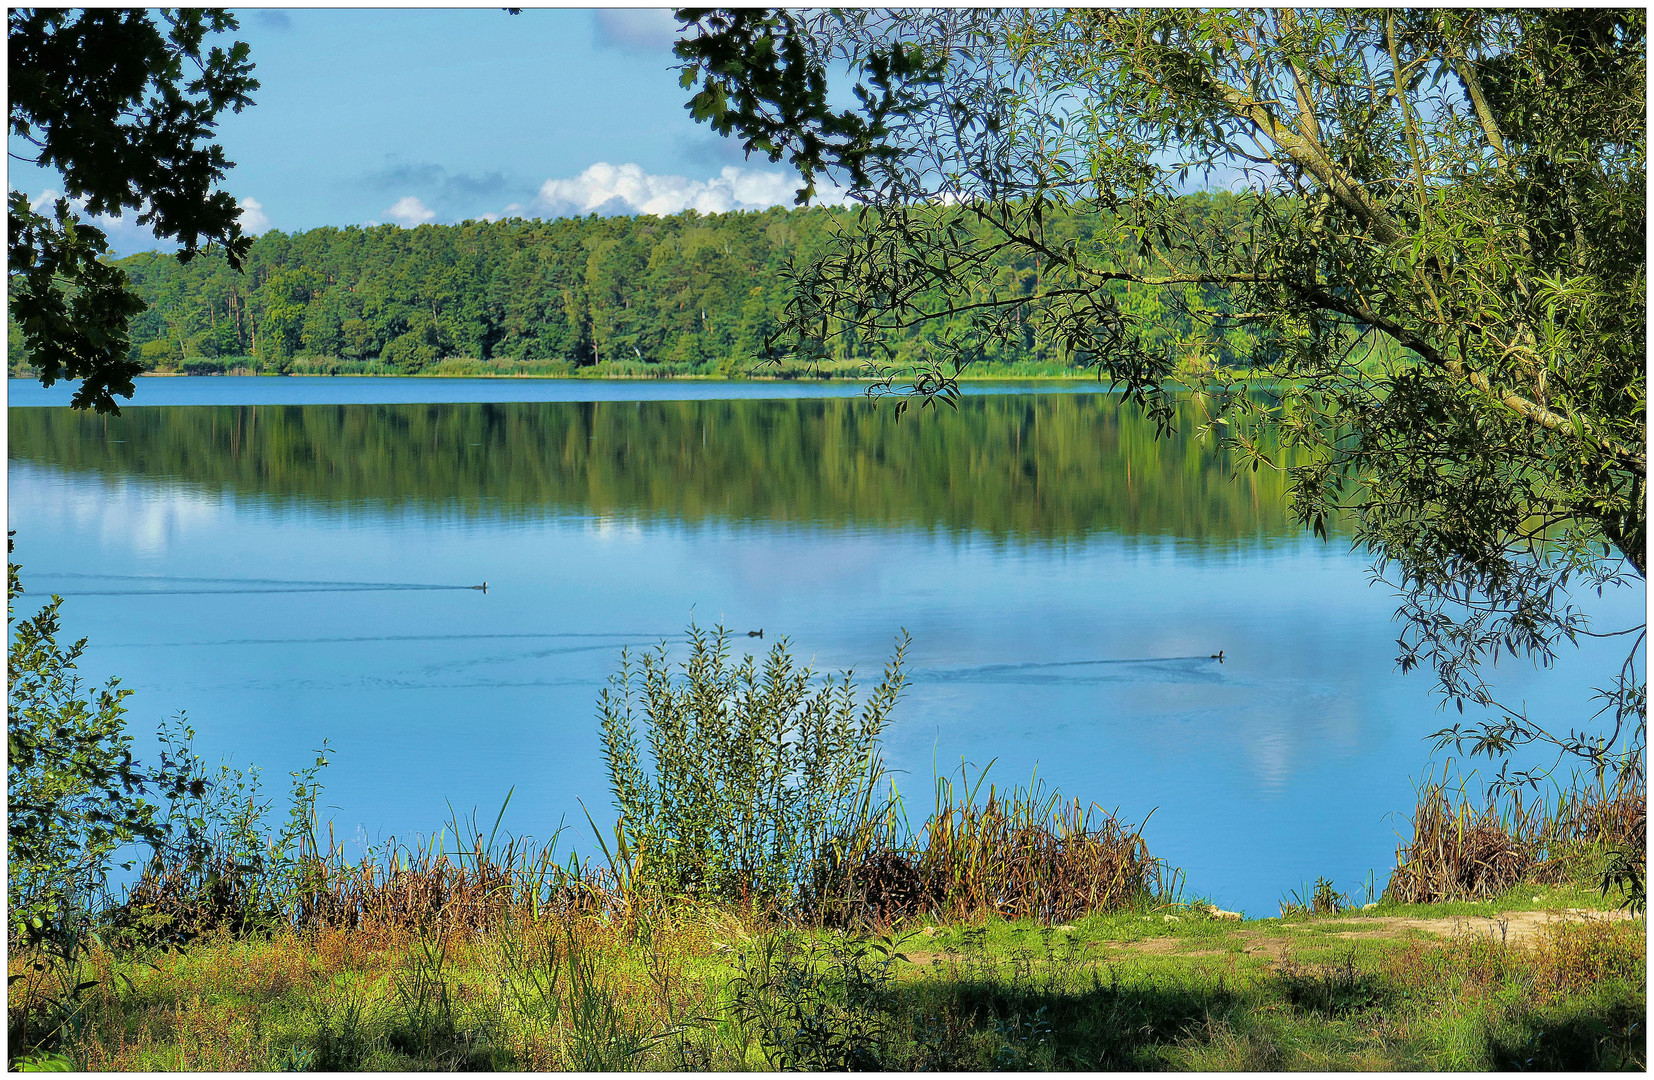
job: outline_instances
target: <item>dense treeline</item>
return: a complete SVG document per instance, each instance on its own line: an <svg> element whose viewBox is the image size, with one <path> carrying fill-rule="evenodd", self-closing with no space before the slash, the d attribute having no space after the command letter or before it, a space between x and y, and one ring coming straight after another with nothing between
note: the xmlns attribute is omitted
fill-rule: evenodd
<svg viewBox="0 0 1654 1080"><path fill-rule="evenodd" d="M734 373L759 358L788 298L787 265L812 259L856 214L848 209L776 209L759 212L483 222L426 226L326 227L292 235L272 230L257 239L240 274L215 253L181 264L169 254L145 253L119 261L149 308L133 324L132 349L147 371L351 371L407 374L433 371L444 361L462 359L489 373L531 369L549 373L604 364L660 365L664 370ZM1167 307L1163 295L1120 285L1122 302L1141 319L1152 343L1191 361L1244 359L1255 343L1243 330L1216 331L1203 319ZM1051 215L1048 239L1124 254L1139 238L1098 215ZM988 349L988 362L1049 363L1062 360L1061 351L1029 330L1022 342ZM1029 295L1041 286L1040 259L1000 256L998 284ZM928 344L957 327L945 320L915 328L897 342L897 363L923 361ZM1184 213L1240 221L1241 201L1219 193L1183 199ZM1192 286L1185 299L1195 312L1210 311L1220 301ZM859 360L854 339L838 343L841 361Z"/></svg>
<svg viewBox="0 0 1654 1080"><path fill-rule="evenodd" d="M1271 470L1232 472L1227 454L1196 438L1156 439L1153 422L1115 396L1102 394L966 396L956 412L941 410L917 424L862 398L723 401L356 406L150 407L107 418L56 408L11 411L10 459L105 473L182 481L251 498L301 497L309 504L513 517L555 513L641 515L675 520L915 527L977 532L1000 538L1071 540L1103 532L1162 535L1213 541L1294 534L1282 474ZM1196 426L1191 404L1177 417L1182 431Z"/></svg>

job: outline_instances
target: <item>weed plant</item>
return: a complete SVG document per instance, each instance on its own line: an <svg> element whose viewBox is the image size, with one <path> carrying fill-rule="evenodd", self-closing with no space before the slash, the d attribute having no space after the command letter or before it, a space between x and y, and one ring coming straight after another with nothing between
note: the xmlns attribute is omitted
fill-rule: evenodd
<svg viewBox="0 0 1654 1080"><path fill-rule="evenodd" d="M1318 877L1313 885L1305 885L1301 891L1294 891L1280 903L1281 918L1288 918L1303 915L1334 915L1350 907L1351 903L1348 895L1337 891L1332 881L1324 877Z"/></svg>
<svg viewBox="0 0 1654 1080"><path fill-rule="evenodd" d="M909 641L904 633L880 681L858 711L852 672L813 688L814 670L794 663L785 638L768 651L761 674L754 655L732 664L729 632L720 626L711 634L691 625L688 654L675 675L664 643L634 666L628 653L598 701L603 748L619 818L615 864L630 888L651 895L706 897L772 907L789 903L823 836L843 827L865 800L857 798L878 738L903 687L902 660ZM646 761L638 734L641 723L648 752Z"/></svg>
<svg viewBox="0 0 1654 1080"><path fill-rule="evenodd" d="M165 792L165 813L158 815L163 828L137 881L110 914L110 929L118 939L137 946L183 945L201 935L224 929L238 936L270 932L282 922L291 899L306 890L316 870L315 803L320 791L319 773L327 764L330 751L324 746L312 766L293 772L287 820L273 831L267 825L275 800L264 795L259 769L239 770L222 763L214 776L193 750L194 732L182 714L159 731L162 771L178 779Z"/></svg>

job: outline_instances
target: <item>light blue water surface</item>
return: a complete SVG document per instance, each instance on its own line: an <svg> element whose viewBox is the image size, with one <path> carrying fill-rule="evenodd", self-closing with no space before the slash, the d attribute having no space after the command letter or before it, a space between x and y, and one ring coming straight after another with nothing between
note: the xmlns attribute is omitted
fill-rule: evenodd
<svg viewBox="0 0 1654 1080"><path fill-rule="evenodd" d="M593 852L579 801L603 821L609 811L593 703L623 649L676 640L690 620L765 633L765 640L736 637L736 652L762 649L783 634L823 671L853 667L864 682L874 680L900 628L912 632L911 683L886 737L886 753L912 808L928 807L933 774L990 762L1000 784L1041 779L1146 825L1150 850L1187 871L1189 891L1256 916L1273 914L1282 895L1323 874L1347 889L1384 880L1430 751L1424 735L1444 724L1426 676L1396 673L1392 598L1348 545L1289 534L1212 540L1111 528L1052 538L862 520L583 510L565 503L503 514L419 501L314 499L203 482L182 466L74 467L18 444L14 418L8 515L30 600L63 594L66 632L91 639L80 670L92 680L121 676L137 732L184 709L208 758L260 764L275 789L327 739L336 752L323 800L338 835L364 841L435 831L453 809L489 820L514 788L505 828L546 838L564 820L576 847ZM524 400L526 381L176 378L141 382L145 404L274 400L293 392L312 402ZM1543 673L1512 667L1502 686L1550 715L1581 715L1584 687L1601 680L1613 652L1596 642ZM582 400L584 395L840 393L854 388L535 381L532 400ZM1603 625L1638 620L1642 590L1622 590L1594 604ZM399 414L355 404L346 422L385 423ZM13 381L14 411L38 395Z"/></svg>

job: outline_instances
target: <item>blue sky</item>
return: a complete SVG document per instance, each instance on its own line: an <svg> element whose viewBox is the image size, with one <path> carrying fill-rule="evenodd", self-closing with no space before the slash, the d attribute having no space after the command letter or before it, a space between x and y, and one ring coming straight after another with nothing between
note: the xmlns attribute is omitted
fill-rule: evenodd
<svg viewBox="0 0 1654 1080"><path fill-rule="evenodd" d="M488 216L550 217L581 213L711 211L791 204L797 176L783 163L744 159L738 145L691 121L670 50L678 28L668 9L526 9L518 15L489 9L242 9L236 38L248 42L261 85L252 108L223 120L219 139L235 166L224 185L244 206L244 228L299 231L323 225L444 223ZM61 186L54 173L11 160L10 185L38 199ZM126 222L102 222L120 254L157 247L153 236Z"/></svg>

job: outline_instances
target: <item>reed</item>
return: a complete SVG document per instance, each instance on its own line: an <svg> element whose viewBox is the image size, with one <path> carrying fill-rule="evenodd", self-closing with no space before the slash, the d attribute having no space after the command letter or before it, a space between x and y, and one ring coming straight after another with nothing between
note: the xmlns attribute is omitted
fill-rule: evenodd
<svg viewBox="0 0 1654 1080"><path fill-rule="evenodd" d="M443 833L428 844L395 845L385 856L349 861L337 847L306 863L306 877L290 898L287 916L295 929L404 929L432 932L483 933L519 909L571 911L579 908L587 889L566 887L569 870L555 865L552 845L537 851L530 844L514 840L493 851L477 835L470 844L450 851L442 846Z"/></svg>
<svg viewBox="0 0 1654 1080"><path fill-rule="evenodd" d="M556 925L587 918L629 925L654 919L656 908L685 906L687 898L638 893L612 861L557 857L558 835L542 845L530 838L507 836L453 816L437 834L352 856L331 832L303 841L281 880L272 880L279 860L239 861L221 848L199 862L157 860L107 917L122 939L135 944L178 944L215 935L267 937L279 932L474 937L494 933L507 923ZM907 825L899 795L881 802L875 796L884 776L875 756L842 829L814 857L812 887L801 892L795 905L770 909L770 917L818 925L884 925L913 916L975 922L994 916L1058 922L1161 900L1168 892L1165 865L1150 854L1140 831L1107 812L1047 790L1042 781L1004 791L985 783L985 772L936 781L934 810L916 831Z"/></svg>
<svg viewBox="0 0 1654 1080"><path fill-rule="evenodd" d="M1545 798L1528 797L1519 789L1484 796L1479 806L1462 781L1452 789L1445 779L1429 778L1420 788L1412 822L1412 835L1397 848L1397 865L1384 896L1405 904L1493 898L1522 882L1557 883L1576 877L1580 860L1609 849L1631 853L1641 866L1646 842L1646 776L1640 768L1624 768L1613 782L1579 783Z"/></svg>
<svg viewBox="0 0 1654 1080"><path fill-rule="evenodd" d="M956 922L977 922L994 916L1062 923L1092 912L1124 909L1164 901L1174 892L1166 865L1151 855L1138 827L1123 823L1116 815L1048 790L1042 780L1002 791L990 783L985 799L980 797L988 768L972 776L962 767L958 785L950 776L936 778L933 810L916 832L907 832L897 797L877 813L864 816L858 833L841 837L830 847L817 875L816 909L822 921L840 924L858 921L885 924L920 915Z"/></svg>
<svg viewBox="0 0 1654 1080"><path fill-rule="evenodd" d="M616 909L617 899L610 872L572 857L560 863L556 854L560 832L544 845L526 837L500 836L499 825L510 799L509 793L492 828L484 831L474 815L466 822L451 812L448 825L429 838L398 842L352 857L328 826L324 843L314 826L314 800L299 808L300 827L259 835L248 817L205 831L191 843L162 846L124 897L103 916L119 941L135 946L178 945L216 934L239 938L337 930L474 935L490 931L509 917L567 917Z"/></svg>
<svg viewBox="0 0 1654 1080"><path fill-rule="evenodd" d="M1095 910L1111 910L1146 901L1163 893L1162 864L1151 856L1138 827L1127 826L1095 804L1087 808L1077 799L1069 800L1037 781L1001 794L991 784L985 803L973 798L987 770L965 794L946 777L937 779L935 809L923 828L920 870L930 885L937 915L958 920L976 920L993 914L1051 922L1067 921Z"/></svg>

